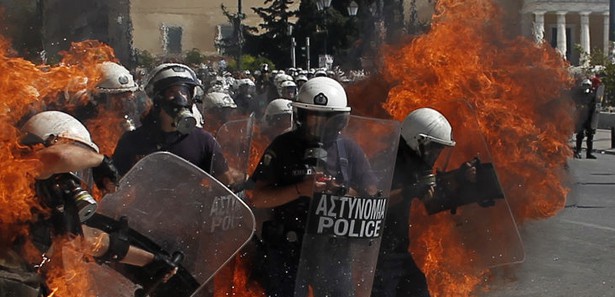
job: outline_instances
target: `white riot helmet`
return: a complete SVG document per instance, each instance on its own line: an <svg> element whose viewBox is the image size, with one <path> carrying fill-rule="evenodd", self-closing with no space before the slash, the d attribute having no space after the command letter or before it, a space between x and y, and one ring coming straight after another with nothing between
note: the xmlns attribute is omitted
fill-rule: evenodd
<svg viewBox="0 0 615 297"><path fill-rule="evenodd" d="M203 107L205 110L217 108L229 108L233 109L238 107L229 94L220 92L211 92L206 94L203 100Z"/></svg>
<svg viewBox="0 0 615 297"><path fill-rule="evenodd" d="M138 86L135 81L131 73L124 67L116 63L110 62L104 62L99 65L102 75L101 80L96 87L96 91L100 93L114 94L118 93L129 92L133 92L137 90Z"/></svg>
<svg viewBox="0 0 615 297"><path fill-rule="evenodd" d="M248 78L244 79L237 80L237 92L243 94L252 94L256 93L256 85L251 79Z"/></svg>
<svg viewBox="0 0 615 297"><path fill-rule="evenodd" d="M293 121L298 130L306 135L311 140L322 142L332 140L336 137L343 128L347 125L351 108L347 106L347 98L344 88L336 81L330 78L324 77L319 77L308 80L301 88L298 94L297 101L291 103L294 109Z"/></svg>
<svg viewBox="0 0 615 297"><path fill-rule="evenodd" d="M262 121L263 125L263 132L272 136L276 136L281 134L291 129L293 122L293 110L291 105L292 101L285 99L275 99L270 102L267 106L264 113Z"/></svg>
<svg viewBox="0 0 615 297"><path fill-rule="evenodd" d="M147 80L144 88L147 95L153 99L161 92L170 86L183 84L192 88L192 94L194 94L194 87L200 86L196 73L186 65L174 63L165 63L158 66L152 70L150 75Z"/></svg>
<svg viewBox="0 0 615 297"><path fill-rule="evenodd" d="M293 102L293 107L309 110L331 112L348 112L352 109L347 106L347 97L343 86L333 79L325 77L316 77L307 81L300 89L297 98L297 102Z"/></svg>
<svg viewBox="0 0 615 297"><path fill-rule="evenodd" d="M302 82L304 83L308 81L308 80L307 76L306 76L302 74L298 75L295 79L295 82L298 83L298 82Z"/></svg>
<svg viewBox="0 0 615 297"><path fill-rule="evenodd" d="M99 152L97 145L93 143L89 132L83 124L73 117L65 113L58 111L44 111L32 116L23 126L21 130L24 135L21 140L22 144L27 145L41 144L50 145L56 138L62 138L76 141L84 145L93 149L94 151Z"/></svg>
<svg viewBox="0 0 615 297"><path fill-rule="evenodd" d="M326 77L328 76L326 71L321 69L322 70L319 70L314 73L314 77Z"/></svg>
<svg viewBox="0 0 615 297"><path fill-rule="evenodd" d="M196 127L198 119L195 118L191 111L194 103L195 87L202 87L195 72L186 65L173 63L166 63L160 65L153 69L150 76L146 81L145 92L153 101L155 109L162 109L173 118L173 125L181 134L188 134ZM171 92L167 91L172 87Z"/></svg>
<svg viewBox="0 0 615 297"><path fill-rule="evenodd" d="M446 118L439 112L430 108L419 108L408 115L401 124L401 136L410 148L422 157L424 148L431 144L438 144L442 146L447 146L451 147L455 145L455 142L452 138L452 127Z"/></svg>
<svg viewBox="0 0 615 297"><path fill-rule="evenodd" d="M264 113L263 118L264 122L269 122L277 116L292 115L293 111L291 103L293 101L286 99L281 98L277 99L271 101L267 106Z"/></svg>
<svg viewBox="0 0 615 297"><path fill-rule="evenodd" d="M280 93L281 97L286 99L295 100L297 96L297 85L292 81L288 80L281 83L280 88Z"/></svg>

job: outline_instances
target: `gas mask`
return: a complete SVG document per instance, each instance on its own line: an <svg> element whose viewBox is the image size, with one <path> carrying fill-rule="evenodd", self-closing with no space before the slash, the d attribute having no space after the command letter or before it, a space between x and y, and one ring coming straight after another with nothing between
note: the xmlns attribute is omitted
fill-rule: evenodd
<svg viewBox="0 0 615 297"><path fill-rule="evenodd" d="M164 110L167 114L173 118L173 124L181 134L188 134L196 127L197 121L193 115L191 110L193 102L192 99L192 93L189 86L182 85L180 86L172 86L162 92L159 104L162 110Z"/></svg>
<svg viewBox="0 0 615 297"><path fill-rule="evenodd" d="M423 143L419 144L419 148L421 157L425 163L430 168L434 166L438 158L445 147L444 145L439 143L433 142L428 142L424 144Z"/></svg>
<svg viewBox="0 0 615 297"><path fill-rule="evenodd" d="M296 108L296 118L295 122L299 129L304 135L308 141L313 141L327 143L336 140L341 131L348 123L348 112L331 112L313 111Z"/></svg>
<svg viewBox="0 0 615 297"><path fill-rule="evenodd" d="M80 222L86 222L95 212L97 207L97 203L93 197L82 186L82 181L75 175L71 173L54 174L51 178L43 181L37 181L36 186L37 194L43 205L59 212L65 212L69 209L68 205L74 205Z"/></svg>

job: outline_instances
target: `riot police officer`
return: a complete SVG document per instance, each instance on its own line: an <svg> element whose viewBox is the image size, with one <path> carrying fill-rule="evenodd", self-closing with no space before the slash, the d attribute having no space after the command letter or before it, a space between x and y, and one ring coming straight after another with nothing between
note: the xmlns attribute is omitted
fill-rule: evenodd
<svg viewBox="0 0 615 297"><path fill-rule="evenodd" d="M294 126L292 130L275 138L265 151L256 169L250 178L255 184L251 199L252 205L257 208L273 207L273 219L263 224L262 239L264 255L256 273L268 296L307 296L308 285L312 288L314 296L354 296L351 277L350 254L348 242L342 239L336 242L335 253L332 249L327 259L318 259L310 255L322 255L324 251L312 251L307 255L301 255L301 243L305 232L308 209L311 196L322 189L352 193L356 195L376 195L376 179L362 150L355 142L342 136L340 132L347 124L351 108L347 106L346 94L342 86L333 79L322 77L312 79L305 83L299 92L297 101L291 103L294 110L293 120ZM320 271L305 279L296 279L300 257L304 264ZM320 247L326 249L332 242L328 242ZM317 275L328 279L316 279ZM323 168L318 168L317 163L322 164Z"/></svg>
<svg viewBox="0 0 615 297"><path fill-rule="evenodd" d="M454 202L442 202L441 198L448 199L452 197L444 197L437 192L433 168L442 151L448 147L453 147L456 143L453 139L451 126L447 119L439 112L430 108L419 108L408 115L401 124L401 134L394 172L390 202L387 213L372 295L374 297L428 297L429 293L425 276L417 266L408 250L410 241L409 234L409 218L410 206L414 198L419 198L425 205L430 214L449 209ZM456 185L475 182L476 167L469 163L464 163L454 178L457 179Z"/></svg>
<svg viewBox="0 0 615 297"><path fill-rule="evenodd" d="M29 224L28 237L4 231L15 230L6 226L12 224L18 225L24 222L3 222L2 240L0 244L0 296L46 296L52 292L47 292L42 273L46 270L45 264L38 264L38 272L31 263L27 263L25 255L32 255L32 250L23 252L27 241L41 252L50 257L55 253L61 253L62 248L52 238L60 238L65 235L69 238L80 236L86 240L82 253L90 255L103 262L118 262L155 269L161 268L167 262L161 257L132 245L117 233L110 234L81 224L90 219L96 208L96 202L85 188L83 180L88 180L82 173L91 168L97 187L106 192L114 191L119 179L119 175L109 158L99 153L98 146L92 142L88 130L75 118L65 113L57 111L46 111L37 114L28 119L21 129L23 136L20 143L31 148L30 157L39 161L41 165L35 176L35 187L38 206L32 205L33 220ZM173 268L167 266L169 273Z"/></svg>
<svg viewBox="0 0 615 297"><path fill-rule="evenodd" d="M574 157L580 159L583 140L586 135L586 147L587 145L586 156L587 159L597 159L592 153L593 149L593 139L596 129L592 125L593 117L597 116L596 113L596 94L590 79L584 79L573 94L577 110L576 135L576 143L574 151Z"/></svg>
<svg viewBox="0 0 615 297"><path fill-rule="evenodd" d="M220 146L212 135L202 129L195 129L198 122L193 113L195 88L201 87L193 70L184 64L166 63L160 65L153 69L146 83L145 90L148 96L153 102L152 108L142 120L142 126L133 131L126 132L119 141L113 156L113 160L121 174L125 174L140 158L157 151L169 151L187 160L207 172L211 172L214 166L216 172L221 174L215 177L228 186L231 180L226 163L223 158L218 158L216 163L212 164L213 153L221 155Z"/></svg>

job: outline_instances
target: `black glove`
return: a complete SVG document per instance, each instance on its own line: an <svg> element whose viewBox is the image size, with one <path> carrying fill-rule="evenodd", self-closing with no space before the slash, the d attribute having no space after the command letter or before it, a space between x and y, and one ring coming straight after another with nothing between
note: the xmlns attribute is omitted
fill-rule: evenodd
<svg viewBox="0 0 615 297"><path fill-rule="evenodd" d="M171 256L163 253L155 253L154 259L148 264L143 267L144 271L149 275L154 278L161 277L168 273L177 267L179 263L175 263Z"/></svg>
<svg viewBox="0 0 615 297"><path fill-rule="evenodd" d="M107 179L114 183L117 186L121 177L117 169L110 158L106 156L104 156L103 160L99 166L92 168L92 172L94 181L99 189L105 189L105 179Z"/></svg>

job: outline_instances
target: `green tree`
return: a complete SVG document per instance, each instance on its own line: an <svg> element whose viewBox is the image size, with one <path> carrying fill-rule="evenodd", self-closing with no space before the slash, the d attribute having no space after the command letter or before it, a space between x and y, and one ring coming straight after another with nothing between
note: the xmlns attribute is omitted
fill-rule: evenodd
<svg viewBox="0 0 615 297"><path fill-rule="evenodd" d="M269 64L272 68L276 68L274 62L264 57L260 56L256 57L251 55L242 55L242 69L244 70L248 70L252 71L260 69L260 66L264 63L265 63ZM237 69L237 65L235 61L234 60L229 62L228 67L231 71L236 71Z"/></svg>
<svg viewBox="0 0 615 297"><path fill-rule="evenodd" d="M146 50L140 50L136 49L135 52L136 65L139 66L143 67L147 69L152 69L156 63L156 59L151 53Z"/></svg>
<svg viewBox="0 0 615 297"><path fill-rule="evenodd" d="M587 61L587 65L584 72L587 77L593 75L592 71L596 69L603 69L598 71L598 75L600 75L601 80L605 87L605 97L603 102L603 106L608 106L612 107L615 106L615 65L612 57L608 57L602 50L596 49L592 50L589 54L583 50L581 46L577 44L575 48L580 54L580 61Z"/></svg>
<svg viewBox="0 0 615 297"><path fill-rule="evenodd" d="M332 1L332 6L319 12L316 4L317 0L303 0L297 13L298 19L296 26L295 35L299 48L305 47L305 41L306 37L310 37L310 47L311 67L318 67L318 56L326 53L334 57L334 64L339 65L343 65L354 64L358 62L359 55L356 51L355 41L359 38L359 32L362 24L361 17L352 17L347 15L347 10L350 0L344 1ZM305 53L301 51L298 55L298 64L305 64ZM359 15L363 9L359 3Z"/></svg>
<svg viewBox="0 0 615 297"><path fill-rule="evenodd" d="M264 32L254 37L250 40L260 46L251 46L247 47L254 56L262 56L272 61L278 65L290 65L290 47L291 37L288 30L290 24L289 19L295 17L297 12L289 8L295 2L292 0L264 0L265 7L252 7L251 9L263 20L259 26L261 32Z"/></svg>
<svg viewBox="0 0 615 297"><path fill-rule="evenodd" d="M193 48L193 49L185 53L184 60L185 63L192 66L197 66L205 61L205 57L197 48Z"/></svg>

